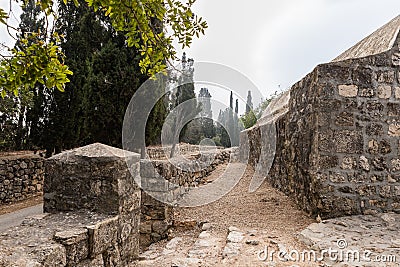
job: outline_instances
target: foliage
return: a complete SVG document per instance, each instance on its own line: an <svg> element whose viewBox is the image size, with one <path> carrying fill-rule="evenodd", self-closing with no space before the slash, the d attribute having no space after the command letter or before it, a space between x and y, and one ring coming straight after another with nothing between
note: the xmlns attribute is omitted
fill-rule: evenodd
<svg viewBox="0 0 400 267"><path fill-rule="evenodd" d="M207 88L201 88L201 89L198 96L199 98L199 102L201 103L200 122L201 126L202 138L210 138L210 139L214 137L216 133L214 123L212 119L211 101L211 97L212 97Z"/></svg>
<svg viewBox="0 0 400 267"><path fill-rule="evenodd" d="M63 35L61 47L66 55L66 62L75 73L63 94L57 91L52 92L52 98L49 103L50 111L45 127L46 150L50 152L58 151L95 142L99 142L118 147L122 147L121 129L125 112L131 98L141 84L147 79L146 75L141 74L138 64L141 55L135 48L126 46L126 37L114 30L108 18L100 12L95 12L82 0L78 7L73 4L61 5L56 25ZM163 120L166 112L164 104L161 100L154 108L147 123L146 132L150 138L145 140L152 144L159 143L159 137Z"/></svg>
<svg viewBox="0 0 400 267"><path fill-rule="evenodd" d="M22 122L21 119L25 113L27 107L32 107L32 102L33 96L30 92L22 95L16 96L9 92L4 98L0 98L0 150L14 150L18 148L20 149L23 142L23 140L19 137L25 133L26 129L19 127Z"/></svg>
<svg viewBox="0 0 400 267"><path fill-rule="evenodd" d="M0 85L1 95L4 99L8 92L12 92L17 96L20 91L27 91L33 89L38 82L44 85L48 88L52 88L56 87L60 92L64 90L65 83L69 82L67 75L73 74L63 62L64 56L55 42L45 43L43 41L33 42L30 41L36 39L38 33L27 34L24 38L20 39L20 45L19 50L15 48L11 50L11 56L0 61ZM57 43L59 40L57 35L54 36Z"/></svg>
<svg viewBox="0 0 400 267"><path fill-rule="evenodd" d="M38 82L33 85L31 90L19 90L15 93L7 92L3 89L2 94L6 93L5 98L0 98L1 105L0 110L2 118L0 127L2 133L0 138L2 145L0 145L2 150L26 149L30 147L29 135L34 136L36 133L36 127L40 122L37 116L34 115L31 111L35 109L37 102L36 100L38 96L43 94L43 90L38 90L39 87L41 89L45 86ZM38 33L33 39L22 41L25 34L31 32L43 32L44 26L44 20L38 18L40 11L40 9L33 4L31 0L26 6L24 6L19 27L21 31L19 41L16 42L14 51L23 51L25 46L38 41L43 40L43 35ZM27 45L26 41L30 42Z"/></svg>
<svg viewBox="0 0 400 267"><path fill-rule="evenodd" d="M240 121L238 117L238 111L239 109L238 104L238 100L235 101L235 108L234 105L233 96L233 92L231 92L230 97L230 107L224 110L220 110L216 132L219 137L220 142L224 147L239 146L239 139L240 133L243 129L242 123Z"/></svg>
<svg viewBox="0 0 400 267"><path fill-rule="evenodd" d="M171 159L174 155L176 144L185 137L188 127L191 123L184 123L196 117L201 111L201 105L197 103L193 79L194 69L194 59L186 59L186 53L183 53L181 70L178 71L178 88L173 88L169 104L170 120L166 123L169 126L170 136L172 140L172 147L170 155ZM174 81L169 81L173 84Z"/></svg>
<svg viewBox="0 0 400 267"><path fill-rule="evenodd" d="M129 47L134 47L142 53L139 65L143 73L152 75L166 69L166 59L175 58L176 52L173 45L175 39L184 48L191 45L193 37L202 34L207 27L207 23L193 13L191 8L196 0L188 0L185 4L178 0L147 0L137 1L123 0L119 1L111 0L85 0L87 4L108 17L114 29L126 35L126 42ZM67 76L72 74L68 66L64 64L64 55L58 46L59 36L55 32L52 42L43 41L31 42L40 32L27 34L20 40L22 45L21 50L12 49L9 56L2 55L0 66L0 92L3 99L9 91L16 94L20 91L32 89L38 81L48 88L56 88L63 92L66 83L69 82ZM54 0L33 0L36 4L40 6L47 16L54 14L55 5ZM8 14L0 7L0 23L12 29L12 25L7 24ZM76 5L80 4L78 0L63 0L64 4L72 2ZM163 29L171 29L173 34L169 35ZM32 0L24 0L22 5L26 5Z"/></svg>
<svg viewBox="0 0 400 267"><path fill-rule="evenodd" d="M260 103L255 109L250 109L250 110L240 117L240 122L241 121L245 129L246 129L250 128L256 124L258 119L260 119L263 113L271 102L277 95L276 96L276 93L271 96L265 100ZM252 107L251 98L251 94L249 90L250 102L248 101L247 106L248 107ZM251 103L251 105L248 104ZM249 100L249 96L248 99Z"/></svg>
<svg viewBox="0 0 400 267"><path fill-rule="evenodd" d="M250 128L256 124L257 120L257 118L253 110L251 110L247 113L246 113L240 117L240 119L245 129L246 129Z"/></svg>

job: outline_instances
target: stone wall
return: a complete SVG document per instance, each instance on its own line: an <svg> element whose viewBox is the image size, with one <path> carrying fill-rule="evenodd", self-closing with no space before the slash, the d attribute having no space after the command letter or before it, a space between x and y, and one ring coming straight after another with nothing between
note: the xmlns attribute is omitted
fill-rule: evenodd
<svg viewBox="0 0 400 267"><path fill-rule="evenodd" d="M44 170L43 166L44 158L34 155L17 155L15 156L10 156L0 157L0 204L8 204L27 199L34 196L41 195L43 191Z"/></svg>
<svg viewBox="0 0 400 267"><path fill-rule="evenodd" d="M204 177L208 176L217 166L228 162L230 158L230 150L218 150L217 154L209 153L204 153L196 160L191 161L179 159L173 161L161 160L141 160L141 185L144 190L142 190L141 216L140 227L140 245L144 247L167 237L168 229L173 225L173 204L174 200L178 199L192 187L198 186ZM169 204L163 203L154 198L146 192L153 194L158 194L162 192L167 192ZM165 180L174 183L169 185Z"/></svg>
<svg viewBox="0 0 400 267"><path fill-rule="evenodd" d="M136 266L139 250L140 190L135 181L139 179L139 155L100 144L95 144L65 152L46 160L46 169L44 193L44 211L48 213L27 220L17 229L11 229L3 234L0 240L0 266L44 266L99 267L112 266L117 267Z"/></svg>
<svg viewBox="0 0 400 267"><path fill-rule="evenodd" d="M262 164L266 157L263 152L268 142L262 135L263 129L272 122L276 128L276 152L272 168L266 176L270 183L295 199L299 206L314 215L318 214L324 218L354 214L366 214L381 211L400 211L400 78L398 57L399 53L398 40L391 50L380 54L334 62L317 66L313 71L290 89L290 98L287 111L271 122L262 124L242 133L242 140L250 139L248 146L242 144L243 150L250 153L250 163L254 166Z"/></svg>
<svg viewBox="0 0 400 267"><path fill-rule="evenodd" d="M185 155L190 157L191 154L196 154L200 153L200 149L203 151L208 150L212 150L216 148L212 146L205 146L193 145L185 143L180 143L178 144L177 144L175 149L176 149L175 155ZM171 151L171 146L148 146L150 147L146 147L146 152L149 157L150 158L154 160L164 160L168 159ZM222 147L218 147L217 149L223 149Z"/></svg>

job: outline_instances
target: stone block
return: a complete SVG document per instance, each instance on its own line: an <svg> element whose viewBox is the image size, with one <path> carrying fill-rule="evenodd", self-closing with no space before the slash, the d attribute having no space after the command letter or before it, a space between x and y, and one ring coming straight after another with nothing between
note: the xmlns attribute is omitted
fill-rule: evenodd
<svg viewBox="0 0 400 267"><path fill-rule="evenodd" d="M390 169L394 172L400 171L400 159L392 159L391 162L392 169Z"/></svg>
<svg viewBox="0 0 400 267"><path fill-rule="evenodd" d="M66 262L67 262L66 266L70 267L74 267L80 262L88 257L89 255L88 230L84 228L78 229L73 229L56 233L54 236L54 240L64 245L66 250Z"/></svg>
<svg viewBox="0 0 400 267"><path fill-rule="evenodd" d="M152 226L153 222L152 220L148 220L146 221L141 221L140 224L140 229L139 227L140 234L150 234L152 231Z"/></svg>
<svg viewBox="0 0 400 267"><path fill-rule="evenodd" d="M372 161L372 169L376 171L385 171L387 168L387 163L385 158L383 157L375 157Z"/></svg>
<svg viewBox="0 0 400 267"><path fill-rule="evenodd" d="M155 220L152 226L152 230L157 233L161 235L164 235L168 229L169 229L170 225L169 223L165 221L157 220L156 222Z"/></svg>
<svg viewBox="0 0 400 267"><path fill-rule="evenodd" d="M346 111L339 113L336 117L335 124L339 126L353 126L354 124L354 117L352 113Z"/></svg>
<svg viewBox="0 0 400 267"><path fill-rule="evenodd" d="M347 181L344 175L343 175L339 173L331 173L329 176L330 181L334 183L343 183Z"/></svg>
<svg viewBox="0 0 400 267"><path fill-rule="evenodd" d="M335 132L334 136L333 140L334 138L335 151L339 153L345 153L358 154L362 153L363 149L363 137L362 132L358 131L344 130L340 130Z"/></svg>
<svg viewBox="0 0 400 267"><path fill-rule="evenodd" d="M328 169L336 167L338 164L338 158L337 156L327 155L321 155L319 158L319 168L324 169Z"/></svg>
<svg viewBox="0 0 400 267"><path fill-rule="evenodd" d="M133 206L127 199L132 196L139 190L133 176L139 173L139 155L126 151L97 143L79 148L56 155L46 161L46 171L44 192L46 196L44 206L46 212L70 211L84 209L95 211L107 214L118 214L121 205ZM132 167L129 173L128 166Z"/></svg>
<svg viewBox="0 0 400 267"><path fill-rule="evenodd" d="M399 137L400 135L400 123L394 123L389 125L388 135L390 136Z"/></svg>
<svg viewBox="0 0 400 267"><path fill-rule="evenodd" d="M378 83L392 84L395 80L395 72L393 71L379 71L377 74L377 79Z"/></svg>
<svg viewBox="0 0 400 267"><path fill-rule="evenodd" d="M400 104L398 103L389 103L387 104L388 112L388 116L400 116Z"/></svg>
<svg viewBox="0 0 400 267"><path fill-rule="evenodd" d="M394 88L395 98L400 99L400 87L396 87Z"/></svg>
<svg viewBox="0 0 400 267"><path fill-rule="evenodd" d="M366 128L366 133L368 136L372 136L376 135L380 136L383 135L383 126L382 124L374 123L370 123L372 124L368 124Z"/></svg>
<svg viewBox="0 0 400 267"><path fill-rule="evenodd" d="M386 186L381 186L379 190L379 195L384 198L389 198L393 196L391 190L391 186L389 185L384 185Z"/></svg>
<svg viewBox="0 0 400 267"><path fill-rule="evenodd" d="M392 91L392 87L389 85L379 85L377 91L378 97L382 99L389 99L391 97Z"/></svg>
<svg viewBox="0 0 400 267"><path fill-rule="evenodd" d="M116 244L118 241L118 231L119 227L118 222L118 216L105 220L94 225L87 226L89 241L89 256L94 259L97 255L101 254L107 250L112 244Z"/></svg>
<svg viewBox="0 0 400 267"><path fill-rule="evenodd" d="M365 88L364 89L360 89L359 94L360 97L364 97L371 98L375 97L376 93L374 89L368 88L369 89Z"/></svg>
<svg viewBox="0 0 400 267"><path fill-rule="evenodd" d="M358 94L358 86L356 85L339 85L338 88L338 92L340 96L347 97L356 97Z"/></svg>
<svg viewBox="0 0 400 267"><path fill-rule="evenodd" d="M370 167L369 160L364 156L360 156L360 165L361 169L368 172L369 170L370 172Z"/></svg>
<svg viewBox="0 0 400 267"><path fill-rule="evenodd" d="M358 186L356 190L359 195L362 196L373 196L377 194L376 190L376 186L372 185L360 185L362 186Z"/></svg>

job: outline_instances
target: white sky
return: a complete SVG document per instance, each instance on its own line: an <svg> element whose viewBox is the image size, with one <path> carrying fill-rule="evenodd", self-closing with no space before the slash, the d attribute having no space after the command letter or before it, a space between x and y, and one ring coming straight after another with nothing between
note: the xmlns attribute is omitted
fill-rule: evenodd
<svg viewBox="0 0 400 267"><path fill-rule="evenodd" d="M191 48L186 50L188 57L193 57L197 61L208 61L224 64L238 70L252 80L265 97L280 89L286 89L309 73L318 64L328 62L395 17L400 14L400 0L281 0L277 1L265 0L198 0L194 8L196 13L204 17L209 25L205 36L195 40ZM229 96L225 95L225 101L229 101Z"/></svg>
<svg viewBox="0 0 400 267"><path fill-rule="evenodd" d="M207 20L209 27L206 31L206 35L194 40L192 47L186 50L188 56L198 62L203 61L223 64L235 69L251 79L265 97L280 89L286 89L309 73L318 64L328 62L389 21L400 13L400 0L281 0L277 1L267 0L197 0L193 10ZM229 103L229 92L223 92L210 88L213 98ZM0 42L8 41L4 27L0 27ZM0 0L0 7L8 9L8 1ZM244 110L241 102L239 110Z"/></svg>

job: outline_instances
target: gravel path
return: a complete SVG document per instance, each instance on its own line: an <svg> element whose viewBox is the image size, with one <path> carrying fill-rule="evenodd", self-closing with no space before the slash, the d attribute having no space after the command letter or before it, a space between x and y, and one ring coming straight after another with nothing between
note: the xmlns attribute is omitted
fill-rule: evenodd
<svg viewBox="0 0 400 267"><path fill-rule="evenodd" d="M268 232L270 236L274 236L276 240L281 240L288 244L295 245L299 244L296 239L296 235L302 230L314 221L307 216L304 212L300 211L292 201L287 196L273 188L266 182L255 192L249 194L248 190L253 173L252 168L247 168L242 178L233 190L222 198L212 203L205 206L190 208L180 208L176 209L175 219L178 221L195 220L201 222L211 222L214 226L212 231L218 234L225 235L228 228L232 226L245 230L251 230L256 229ZM218 178L224 170L225 165L219 167L207 180L214 180L216 175ZM242 164L232 164L230 171L240 173L245 166Z"/></svg>
<svg viewBox="0 0 400 267"><path fill-rule="evenodd" d="M20 209L6 214L0 215L0 233L1 233L10 228L16 226L20 225L25 218L33 215L42 214L43 212L43 207L42 203L37 205Z"/></svg>
<svg viewBox="0 0 400 267"><path fill-rule="evenodd" d="M289 250L295 249L301 251L308 249L297 238L302 230L314 222L307 214L298 210L294 203L285 195L265 183L256 191L251 194L248 190L253 173L252 168L247 168L242 178L233 190L220 199L207 205L189 208L175 208L175 220L183 224L196 221L201 225L207 224L207 229L199 235L200 230L185 231L179 230L172 232L173 243L177 243L174 253L164 247L171 246L166 240L152 245L144 258L148 258L139 266L266 266L290 266L297 264L296 266L320 266L312 263L304 263L282 262L277 259L272 262L259 260L257 256L259 252L265 250L265 247L279 251L279 248L285 247ZM236 257L229 259L223 256L227 243L228 229L233 227L243 235L243 240L238 243L240 254ZM197 246L205 243L210 245L214 249L199 262L190 263L195 259L190 258L191 251L200 249ZM246 165L236 163L229 166L228 174L242 173ZM218 167L207 179L211 182L219 178L224 171L226 165ZM199 197L207 197L207 193ZM210 238L204 240L204 235ZM238 177L232 177L233 181ZM185 261L181 260L186 256Z"/></svg>

